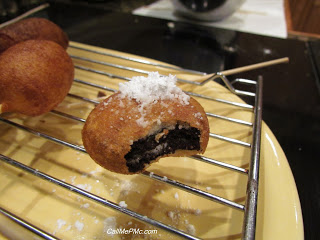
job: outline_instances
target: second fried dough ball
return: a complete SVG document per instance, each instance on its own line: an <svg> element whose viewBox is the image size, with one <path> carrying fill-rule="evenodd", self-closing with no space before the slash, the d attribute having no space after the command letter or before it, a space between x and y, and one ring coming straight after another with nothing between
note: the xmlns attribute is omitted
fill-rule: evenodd
<svg viewBox="0 0 320 240"><path fill-rule="evenodd" d="M35 116L40 115L49 111L62 102L70 89L74 76L74 67L71 59L63 47L54 42L45 40L29 40L14 45L5 51L0 56L0 96L1 112L16 112L31 116Z"/></svg>
<svg viewBox="0 0 320 240"><path fill-rule="evenodd" d="M24 19L0 29L0 53L17 43L28 40L35 39L50 40L55 42L62 46L65 50L68 47L69 41L68 37L64 31L57 25L49 20L42 18L28 18Z"/></svg>

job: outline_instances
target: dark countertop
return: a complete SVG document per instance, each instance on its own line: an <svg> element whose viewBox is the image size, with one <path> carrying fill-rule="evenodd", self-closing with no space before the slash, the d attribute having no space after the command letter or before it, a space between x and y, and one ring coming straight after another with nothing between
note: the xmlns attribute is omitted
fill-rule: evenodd
<svg viewBox="0 0 320 240"><path fill-rule="evenodd" d="M62 27L68 34L71 40L148 57L187 68L208 72L208 73L247 65L283 57L289 57L289 63L230 76L231 80L238 77L256 80L260 74L264 79L263 104L263 119L274 133L286 155L295 179L301 203L304 225L305 239L320 239L320 234L317 230L319 223L318 218L320 214L320 176L315 166L320 155L320 71L320 43L314 41L310 42L293 39L279 39L227 30L203 27L180 23L175 23L175 28L169 28L166 20L131 15L125 11L126 7L113 9L115 2L110 0L110 5L101 6L101 2L94 4L87 4L77 1L69 1L69 4L52 3L51 8L41 13Z"/></svg>

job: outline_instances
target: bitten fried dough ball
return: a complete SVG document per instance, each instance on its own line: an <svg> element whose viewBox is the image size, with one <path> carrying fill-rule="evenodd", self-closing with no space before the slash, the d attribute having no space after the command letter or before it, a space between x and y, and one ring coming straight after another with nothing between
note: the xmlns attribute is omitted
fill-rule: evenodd
<svg viewBox="0 0 320 240"><path fill-rule="evenodd" d="M61 46L54 42L45 40L29 40L17 44L4 51L0 56L0 104L2 112L16 112L31 116L35 116L40 115L49 111L62 102L70 89L74 76L74 67L71 59L65 50Z"/></svg>
<svg viewBox="0 0 320 240"><path fill-rule="evenodd" d="M28 40L35 39L50 40L55 42L62 46L65 50L68 47L69 41L68 37L64 31L60 27L54 23L44 18L28 18L24 19L0 29L0 53L17 43Z"/></svg>
<svg viewBox="0 0 320 240"><path fill-rule="evenodd" d="M157 161L160 157L175 156L189 156L198 153L203 153L207 147L209 135L209 129L208 120L202 106L194 99L184 93L177 87L172 84L173 76L163 77L156 73L151 73L147 78L143 77L135 78L127 84L120 85L118 92L109 97L98 105L89 115L82 131L82 135L84 146L91 157L101 166L111 171L124 174L132 174L141 172L152 163Z"/></svg>

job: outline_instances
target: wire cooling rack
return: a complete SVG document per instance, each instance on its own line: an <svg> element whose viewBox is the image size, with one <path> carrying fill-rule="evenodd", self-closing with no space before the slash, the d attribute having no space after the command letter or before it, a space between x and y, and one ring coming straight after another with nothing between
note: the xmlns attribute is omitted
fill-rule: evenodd
<svg viewBox="0 0 320 240"><path fill-rule="evenodd" d="M214 193L214 189L208 188L202 189L175 179L148 170L139 175L166 185L171 189L178 189L199 198L203 198L222 206L242 213L243 222L240 237L244 239L255 239L258 191L260 150L262 115L262 79L254 80L240 79L230 82L224 73L209 74L181 68L139 57L112 51L102 51L97 48L89 48L81 44L71 43L68 51L74 62L76 71L74 85L83 86L83 94L75 94L72 88L66 99L73 99L52 111L48 115L55 115L67 121L66 126L72 130L75 125L80 127L85 121L86 113L81 117L77 116L72 109L84 105L93 107L105 96L117 91L116 87L119 81L130 81L131 76L146 74L151 71L157 71L178 73L178 83L188 87L182 88L190 95L198 99L207 101L211 104L217 103L234 108L238 111L250 112L252 116L252 121L235 118L207 111L208 118L213 118L243 126L247 129L251 141L245 141L213 132L210 132L210 138L225 142L231 146L237 145L241 148L249 149L249 153L246 167L231 164L226 161L216 160L215 156L197 155L192 156L191 160L197 161L223 169L233 174L240 174L246 176L246 191L244 199L240 200L232 200ZM173 236L182 237L188 239L200 239L192 229L183 229L178 225L165 223L161 220L148 216L138 211L130 210L130 206L126 207L92 191L79 185L60 177L56 177L42 169L34 168L32 162L23 162L23 157L15 159L13 153L2 148L0 156L2 162L2 168L12 166L19 171L15 174L19 176L32 175L39 179L67 190L71 193L128 216L133 219L156 228L161 229ZM28 118L4 113L0 118L2 128L6 131L22 132L67 148L79 154L86 154L86 151L79 141L81 134L77 127L76 144L66 136L62 134L53 135L46 133L46 128L41 130L28 123L35 121L39 123L47 121L40 118ZM39 237L46 239L59 239L58 234L50 228L37 223L32 217L24 217L15 209L1 202L0 209L1 214L25 229ZM250 96L255 100L253 105L240 101L213 97L205 93L197 93L187 86L211 87L210 83L219 78L232 94ZM250 91L239 90L233 86L249 86ZM97 92L95 99L88 97L87 91ZM4 139L9 136L5 134L0 138L9 145L12 139ZM100 80L107 78L112 86L108 86ZM59 132L52 121L52 132ZM45 148L35 150L35 154L40 154ZM99 79L91 82L88 76ZM2 174L5 178L7 172L3 170ZM7 186L0 190L5 193ZM19 144L14 151L19 151ZM93 173L84 172L86 176ZM103 174L109 174L106 169ZM183 76L193 76L188 78ZM10 154L2 154L6 152ZM53 190L50 194L54 194Z"/></svg>

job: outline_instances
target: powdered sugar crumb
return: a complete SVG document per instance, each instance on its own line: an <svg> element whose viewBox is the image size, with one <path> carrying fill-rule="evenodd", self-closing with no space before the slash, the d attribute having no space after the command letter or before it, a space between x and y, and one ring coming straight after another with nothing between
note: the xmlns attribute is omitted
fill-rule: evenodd
<svg viewBox="0 0 320 240"><path fill-rule="evenodd" d="M70 226L66 227L66 231L67 231L71 230L72 226L73 225L68 225Z"/></svg>
<svg viewBox="0 0 320 240"><path fill-rule="evenodd" d="M80 206L82 208L89 208L90 206L90 204L88 203L86 203Z"/></svg>
<svg viewBox="0 0 320 240"><path fill-rule="evenodd" d="M127 205L125 201L120 201L119 204L120 207L127 208Z"/></svg>
<svg viewBox="0 0 320 240"><path fill-rule="evenodd" d="M58 219L57 221L58 229L59 231L65 224L66 226L66 221L62 219Z"/></svg>
<svg viewBox="0 0 320 240"><path fill-rule="evenodd" d="M103 223L104 227L103 230L104 228L104 233L106 233L108 235L113 235L112 232L111 234L109 230L108 232L108 229L112 229L115 230L116 228L116 223L117 225L116 218L114 217L109 217L105 219Z"/></svg>
<svg viewBox="0 0 320 240"><path fill-rule="evenodd" d="M201 215L202 211L200 209L196 209L195 211L195 215L198 215L196 216Z"/></svg>
<svg viewBox="0 0 320 240"><path fill-rule="evenodd" d="M92 187L90 184L77 184L76 187L80 188L87 191L91 191Z"/></svg>
<svg viewBox="0 0 320 240"><path fill-rule="evenodd" d="M198 113L194 113L194 115L196 118L203 119L201 113L199 111Z"/></svg>
<svg viewBox="0 0 320 240"><path fill-rule="evenodd" d="M168 217L172 220L174 220L175 215L174 212L170 211L168 213Z"/></svg>
<svg viewBox="0 0 320 240"><path fill-rule="evenodd" d="M187 224L186 229L187 227L187 232L192 235L195 235L196 231L195 227L193 227L195 226L191 224Z"/></svg>
<svg viewBox="0 0 320 240"><path fill-rule="evenodd" d="M179 200L179 196L177 192L174 194L174 198L177 200Z"/></svg>
<svg viewBox="0 0 320 240"><path fill-rule="evenodd" d="M81 222L77 220L74 225L78 231L82 231L84 226L85 225Z"/></svg>

